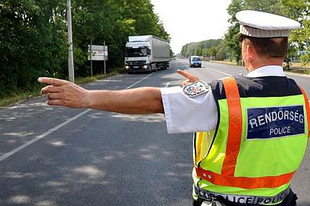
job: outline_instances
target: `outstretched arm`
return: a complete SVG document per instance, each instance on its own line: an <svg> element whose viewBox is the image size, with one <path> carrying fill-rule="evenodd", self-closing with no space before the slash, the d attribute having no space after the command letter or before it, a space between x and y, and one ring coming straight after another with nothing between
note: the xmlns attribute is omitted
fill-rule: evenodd
<svg viewBox="0 0 310 206"><path fill-rule="evenodd" d="M87 90L71 82L63 80L52 78L41 77L37 80L41 83L49 84L41 90L41 94L47 94L48 98L47 105L64 106L74 108L90 108L107 111L114 112L132 114L139 114L162 113L164 112L160 90L158 88L148 87L144 87L135 89L121 90Z"/></svg>

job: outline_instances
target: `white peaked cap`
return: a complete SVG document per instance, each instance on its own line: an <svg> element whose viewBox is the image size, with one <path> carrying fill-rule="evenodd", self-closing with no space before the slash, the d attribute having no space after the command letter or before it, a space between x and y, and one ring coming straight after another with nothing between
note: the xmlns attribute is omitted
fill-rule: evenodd
<svg viewBox="0 0 310 206"><path fill-rule="evenodd" d="M241 11L236 14L236 18L237 18L240 24L240 33L252 37L263 38L284 37L288 37L291 30L300 28L300 23L294 20L281 16L273 14L262 12L257 11L245 10L246 11Z"/></svg>

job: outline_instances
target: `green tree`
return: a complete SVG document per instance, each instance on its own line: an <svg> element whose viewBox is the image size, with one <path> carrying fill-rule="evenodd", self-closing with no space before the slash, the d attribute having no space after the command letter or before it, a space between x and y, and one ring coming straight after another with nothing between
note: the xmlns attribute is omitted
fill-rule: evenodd
<svg viewBox="0 0 310 206"><path fill-rule="evenodd" d="M212 40L207 40L199 42L190 43L183 46L181 51L181 55L186 58L193 55L204 56L209 56L209 49L213 47L214 47L211 53L215 56L216 54L216 49L217 47L221 42L223 40L219 39L210 39Z"/></svg>
<svg viewBox="0 0 310 206"><path fill-rule="evenodd" d="M232 2L228 7L227 9L228 13L231 17L228 21L232 24L231 25L228 30L224 37L224 43L225 47L228 47L231 52L230 53L230 54L234 60L235 59L238 64L241 64L242 57L241 56L241 47L239 41L238 32L239 34L239 24L237 19L236 18L236 13L244 9L245 0L232 0Z"/></svg>
<svg viewBox="0 0 310 206"><path fill-rule="evenodd" d="M13 92L29 89L36 85L37 76L44 75L67 78L67 55L66 0L51 0L47 1L35 0L1 0L0 5L0 98ZM87 59L88 53L88 45L92 39L94 44L102 44L105 40L109 48L109 59L108 64L111 66L123 65L123 55L124 47L129 35L154 35L169 40L170 38L158 16L154 13L152 5L149 0L108 0L104 1L98 0L72 0L73 28L74 56L76 76L85 76L89 75L89 63Z"/></svg>
<svg viewBox="0 0 310 206"><path fill-rule="evenodd" d="M281 0L258 0L260 1L254 0L244 0L243 6L243 10L249 9L250 10L261 11L275 14L280 15L284 14L283 13L282 11Z"/></svg>
<svg viewBox="0 0 310 206"><path fill-rule="evenodd" d="M239 33L239 26L237 23L235 26L231 26L228 31L225 35L224 39L225 45L226 46L229 48L231 57L236 60L236 61L240 66L242 60L241 53L241 45L240 45L238 33Z"/></svg>
<svg viewBox="0 0 310 206"><path fill-rule="evenodd" d="M309 16L310 12L309 0L298 0L294 1L288 0L262 0L258 1L254 0L233 0L229 6L227 10L231 17L229 21L232 24L225 36L225 41L231 52L229 52L233 55L237 62L241 62L241 51L237 36L238 36L239 30L238 31L239 26L235 16L238 11L245 10L251 10L262 11L285 16L289 17L298 21L302 24L302 29L294 30L289 40L290 46L290 52L289 50L287 61L296 55L296 50L304 50L308 53L302 58L304 63L309 62L310 52L310 47L309 49L310 41L310 28L309 30L310 22ZM289 65L289 62L286 63Z"/></svg>
<svg viewBox="0 0 310 206"><path fill-rule="evenodd" d="M62 56L63 46L65 42L64 33L57 30L62 29L65 25L61 18L58 17L62 15L64 4L55 0L45 2L33 0L22 0L18 1L10 0L2 0L0 8L0 84L0 98L8 94L18 91L32 88L33 85L36 84L36 80L39 75L45 75L57 72L62 66L64 62Z"/></svg>
<svg viewBox="0 0 310 206"><path fill-rule="evenodd" d="M125 45L130 35L154 35L165 39L170 40L169 34L165 30L162 23L154 12L153 7L149 0L119 0L115 1L87 0L73 0L74 26L74 39L76 51L75 55L76 69L79 75L87 75L89 70L85 62L87 62L87 46L92 39L95 44L102 44L105 40L109 47L109 62L112 67L114 65L119 66L123 65L124 59L123 55L124 53Z"/></svg>
<svg viewBox="0 0 310 206"><path fill-rule="evenodd" d="M308 0L297 0L293 1L287 0L281 0L282 7L283 13L284 15L296 20L300 22L302 26L302 28L292 31L292 33L289 40L292 44L292 42L296 43L291 46L293 47L294 45L296 51L299 50L303 51L302 50L306 51L306 53L302 58L303 63L306 64L310 61L310 17L309 19L310 13L310 4ZM291 52L289 56L290 57L291 57L297 54L292 52Z"/></svg>
<svg viewBox="0 0 310 206"><path fill-rule="evenodd" d="M216 51L217 49L216 55L216 59L221 61L229 59L230 55L231 56L229 47L226 45L224 41L220 41L222 42L217 46Z"/></svg>

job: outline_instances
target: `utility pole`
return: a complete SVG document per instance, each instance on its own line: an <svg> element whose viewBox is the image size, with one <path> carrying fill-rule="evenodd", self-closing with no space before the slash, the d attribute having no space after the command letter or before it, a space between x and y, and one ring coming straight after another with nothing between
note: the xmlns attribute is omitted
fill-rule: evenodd
<svg viewBox="0 0 310 206"><path fill-rule="evenodd" d="M92 41L91 39L90 48L90 57L91 71L91 78L93 75L93 71L92 58L93 55L92 50Z"/></svg>
<svg viewBox="0 0 310 206"><path fill-rule="evenodd" d="M68 33L68 54L69 52L68 61L68 67L69 77L69 81L73 82L75 81L74 76L74 69L73 52L73 48L72 31L72 25L71 8L71 0L67 0L67 15Z"/></svg>
<svg viewBox="0 0 310 206"><path fill-rule="evenodd" d="M103 52L104 50L104 75L106 75L106 57L105 52L106 54L106 48L105 50L106 46L106 42L104 40Z"/></svg>

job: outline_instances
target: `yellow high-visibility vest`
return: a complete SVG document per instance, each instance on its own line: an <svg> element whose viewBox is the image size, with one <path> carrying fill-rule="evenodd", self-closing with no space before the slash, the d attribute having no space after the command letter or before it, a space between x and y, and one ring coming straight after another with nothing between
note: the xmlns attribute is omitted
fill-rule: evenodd
<svg viewBox="0 0 310 206"><path fill-rule="evenodd" d="M211 84L213 94L217 102L219 115L218 125L215 131L194 133L194 159L195 167L193 171L194 184L200 188L218 194L272 197L278 195L289 187L293 176L302 161L307 145L309 134L310 113L309 102L303 90L297 86L294 81L283 77L251 78L239 76L228 78Z"/></svg>

